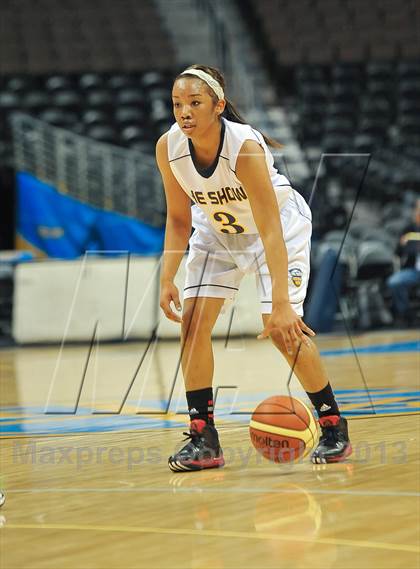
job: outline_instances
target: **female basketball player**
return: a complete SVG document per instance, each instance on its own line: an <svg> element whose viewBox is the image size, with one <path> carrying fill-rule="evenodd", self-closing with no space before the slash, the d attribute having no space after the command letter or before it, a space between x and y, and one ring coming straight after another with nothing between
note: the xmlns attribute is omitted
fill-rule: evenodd
<svg viewBox="0 0 420 569"><path fill-rule="evenodd" d="M177 453L169 458L169 467L176 472L224 466L224 460L213 418L213 359L211 332L224 303L234 297L244 272L256 272L264 327L258 338L270 338L291 365L317 411L322 432L319 444L311 456L314 463L339 462L351 453L346 420L342 418L315 345L309 337L315 335L302 320L304 300L308 283L311 228L311 212L305 201L275 169L267 144L279 146L246 123L225 96L224 78L217 69L195 64L176 77L172 93L175 123L158 141L156 149L157 163L163 179L167 204L167 218L161 282L160 305L168 319L181 323L181 360L191 423L188 443ZM181 309L180 295L173 280L189 242L182 320L171 308ZM192 226L196 229L191 237Z"/></svg>

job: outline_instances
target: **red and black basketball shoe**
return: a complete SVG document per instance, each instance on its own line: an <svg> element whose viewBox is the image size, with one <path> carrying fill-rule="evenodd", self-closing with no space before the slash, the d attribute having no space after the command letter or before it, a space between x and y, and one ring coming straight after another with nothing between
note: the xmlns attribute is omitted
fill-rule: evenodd
<svg viewBox="0 0 420 569"><path fill-rule="evenodd" d="M311 455L311 459L314 464L320 464L340 462L346 459L352 452L351 444L349 439L347 421L345 418L337 415L332 415L319 418L319 423L321 427L321 435L318 445Z"/></svg>
<svg viewBox="0 0 420 569"><path fill-rule="evenodd" d="M195 471L205 469L222 467L224 463L223 453L219 443L218 433L215 427L206 423L204 420L196 419L191 421L189 433L183 433L190 441L179 451L175 454L169 457L168 462L169 468L175 472Z"/></svg>

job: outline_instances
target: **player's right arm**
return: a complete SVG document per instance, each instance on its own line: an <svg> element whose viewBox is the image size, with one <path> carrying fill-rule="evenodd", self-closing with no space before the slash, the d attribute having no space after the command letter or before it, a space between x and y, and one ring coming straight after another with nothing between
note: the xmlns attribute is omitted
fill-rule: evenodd
<svg viewBox="0 0 420 569"><path fill-rule="evenodd" d="M164 249L162 262L161 277L160 306L168 318L176 322L181 322L180 317L174 313L171 307L171 301L179 311L181 307L178 290L174 283L174 279L188 244L192 229L191 208L191 202L189 197L184 191L176 179L171 169L168 158L167 141L166 132L158 141L156 147L156 159L162 178L165 192L167 209Z"/></svg>

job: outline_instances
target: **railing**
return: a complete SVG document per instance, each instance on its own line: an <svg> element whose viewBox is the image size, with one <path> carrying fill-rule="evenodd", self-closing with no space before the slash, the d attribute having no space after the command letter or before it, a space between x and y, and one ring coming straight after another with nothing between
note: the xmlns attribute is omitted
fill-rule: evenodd
<svg viewBox="0 0 420 569"><path fill-rule="evenodd" d="M154 158L144 153L99 142L51 125L35 118L21 113L13 113L12 124L15 167L17 171L29 173L60 191L82 202L104 209L130 216L156 227L161 227L165 220L165 201L162 187Z"/></svg>

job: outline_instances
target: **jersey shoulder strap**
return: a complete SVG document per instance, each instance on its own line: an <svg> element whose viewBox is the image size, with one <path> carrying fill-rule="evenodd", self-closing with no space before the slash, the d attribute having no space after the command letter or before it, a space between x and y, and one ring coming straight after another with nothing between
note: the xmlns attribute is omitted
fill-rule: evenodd
<svg viewBox="0 0 420 569"><path fill-rule="evenodd" d="M224 151L226 152L222 157L230 159L229 160L230 169L234 172L236 171L236 163L241 147L246 140L254 140L260 144L266 153L268 149L262 135L251 126L252 125L237 123L224 119L226 124L226 143Z"/></svg>

